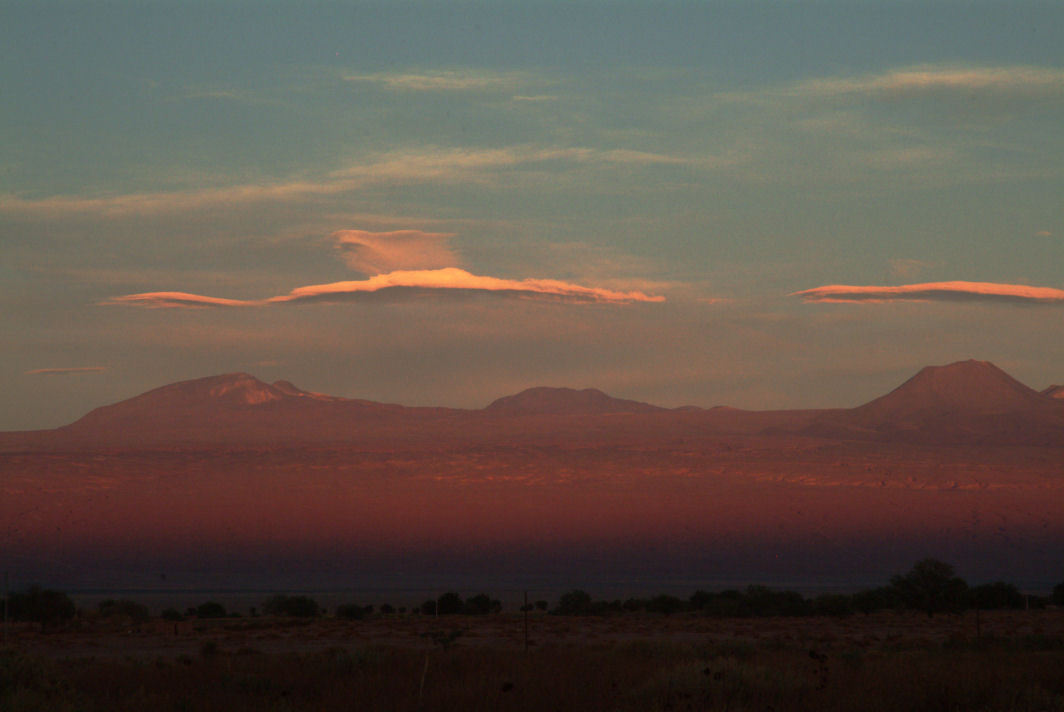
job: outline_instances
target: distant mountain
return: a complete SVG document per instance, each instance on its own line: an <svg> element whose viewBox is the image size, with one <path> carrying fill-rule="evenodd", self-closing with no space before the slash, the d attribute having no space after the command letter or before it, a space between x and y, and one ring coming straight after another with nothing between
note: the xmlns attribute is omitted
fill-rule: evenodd
<svg viewBox="0 0 1064 712"><path fill-rule="evenodd" d="M925 368L891 392L854 409L769 411L747 411L724 407L667 409L638 401L616 398L596 389L537 387L497 399L482 410L412 407L325 395L304 390L285 380L268 383L242 372L172 383L118 403L97 408L73 423L54 430L25 433L0 433L0 450L78 448L285 447L328 443L356 448L405 447L453 447L475 443L536 443L548 447L564 442L625 444L721 436L806 437L852 440L894 441L932 445L973 443L1064 446L1064 388L1054 386L1040 394L988 362L966 361Z"/></svg>
<svg viewBox="0 0 1064 712"><path fill-rule="evenodd" d="M548 387L535 387L523 391L517 394L496 399L483 410L494 415L600 415L614 413L643 413L663 411L664 408L636 401L614 398L599 390L591 388L579 390L570 388Z"/></svg>
<svg viewBox="0 0 1064 712"><path fill-rule="evenodd" d="M406 409L400 406L329 396L302 390L288 381L264 382L246 373L231 373L180 382L154 389L127 400L98 408L71 424L52 431L42 431L40 435L51 434L51 439L60 444L127 447L199 443L221 444L274 443L295 440L342 440L351 436L352 430L370 423L387 423L406 410L414 412L434 409Z"/></svg>
<svg viewBox="0 0 1064 712"><path fill-rule="evenodd" d="M990 362L970 360L942 366L926 367L893 391L864 405L818 419L805 433L832 437L893 439L931 444L948 444L967 442L1046 444L1064 443L1064 409L1053 399L1026 386Z"/></svg>
<svg viewBox="0 0 1064 712"><path fill-rule="evenodd" d="M982 414L1016 412L1045 407L1045 397L1017 380L993 364L985 361L968 360L947 365L926 367L893 391L856 409L853 413L869 423L911 418L930 412L960 412L970 414Z"/></svg>

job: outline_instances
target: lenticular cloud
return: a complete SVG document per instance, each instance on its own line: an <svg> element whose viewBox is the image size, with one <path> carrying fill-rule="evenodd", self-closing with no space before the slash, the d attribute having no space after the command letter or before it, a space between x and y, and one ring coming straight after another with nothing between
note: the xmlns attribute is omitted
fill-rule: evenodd
<svg viewBox="0 0 1064 712"><path fill-rule="evenodd" d="M980 282L952 281L893 286L872 286L828 285L792 293L807 302L830 303L880 303L901 301L916 302L943 301L962 302L997 302L1021 304L1064 304L1064 290L1046 287Z"/></svg>
<svg viewBox="0 0 1064 712"><path fill-rule="evenodd" d="M437 297L471 295L480 295L577 304L626 304L638 302L663 302L665 297L648 295L638 291L624 292L546 279L511 280L475 275L457 267L431 270L400 270L374 276L366 280L337 282L299 287L284 295L258 300L235 300L178 292L149 292L114 297L102 303L108 305L124 305L154 308L204 308L265 306L278 304L329 303L354 302L385 298L399 300L430 294Z"/></svg>

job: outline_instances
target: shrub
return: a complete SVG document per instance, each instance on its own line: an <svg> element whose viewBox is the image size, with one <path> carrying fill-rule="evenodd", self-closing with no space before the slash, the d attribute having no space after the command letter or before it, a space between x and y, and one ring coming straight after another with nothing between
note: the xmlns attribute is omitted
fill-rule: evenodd
<svg viewBox="0 0 1064 712"><path fill-rule="evenodd" d="M199 618L224 618L227 614L225 607L219 603L213 601L209 601L201 604L194 609L193 614Z"/></svg>
<svg viewBox="0 0 1064 712"><path fill-rule="evenodd" d="M560 597L557 605L553 611L554 615L585 615L590 613L592 608L592 600L589 594L582 590L573 590L564 594Z"/></svg>
<svg viewBox="0 0 1064 712"><path fill-rule="evenodd" d="M266 615L309 618L316 617L320 614L321 610L318 604L314 600L302 595L293 596L278 594L266 600L263 604L263 611Z"/></svg>
<svg viewBox="0 0 1064 712"><path fill-rule="evenodd" d="M166 608L161 613L161 617L163 620L175 622L184 620L184 616L177 610L173 608Z"/></svg>
<svg viewBox="0 0 1064 712"><path fill-rule="evenodd" d="M455 615L463 612L464 604L460 595L455 592L447 592L440 596L436 601L439 615Z"/></svg>
<svg viewBox="0 0 1064 712"><path fill-rule="evenodd" d="M363 606L352 603L339 605L336 610L336 617L349 620L360 620L365 618L372 613L373 606Z"/></svg>
<svg viewBox="0 0 1064 712"><path fill-rule="evenodd" d="M652 598L647 602L645 607L647 611L669 615L684 610L685 604L682 600L674 596L662 594Z"/></svg>
<svg viewBox="0 0 1064 712"><path fill-rule="evenodd" d="M150 617L147 607L141 604L128 600L113 600L109 599L98 604L98 613L102 618L124 617L129 619L136 623L147 621Z"/></svg>
<svg viewBox="0 0 1064 712"><path fill-rule="evenodd" d="M964 609L967 597L967 584L961 579L955 576L953 567L941 561L929 558L918 562L907 574L894 576L891 580L891 585L897 590L899 597L906 607L925 611L929 617L938 612L958 612Z"/></svg>
<svg viewBox="0 0 1064 712"><path fill-rule="evenodd" d="M823 594L813 599L810 605L814 615L823 616L845 616L854 613L854 602L852 596L837 594Z"/></svg>
<svg viewBox="0 0 1064 712"><path fill-rule="evenodd" d="M12 620L32 621L40 624L43 630L73 618L76 612L76 607L65 593L49 589L44 589L37 585L33 585L23 592L12 593L9 598L9 615Z"/></svg>
<svg viewBox="0 0 1064 712"><path fill-rule="evenodd" d="M491 613L497 613L501 611L501 602L490 598L487 594L481 593L466 600L463 607L465 613L471 615L485 615Z"/></svg>
<svg viewBox="0 0 1064 712"><path fill-rule="evenodd" d="M867 614L884 609L900 607L901 603L897 590L889 586L883 586L873 589L862 590L852 596L853 606L860 612Z"/></svg>
<svg viewBox="0 0 1064 712"><path fill-rule="evenodd" d="M985 610L1006 609L1011 608L1015 609L1024 607L1025 603L1024 596L1015 585L999 581L994 583L984 584L971 588L969 592L969 601L972 606Z"/></svg>

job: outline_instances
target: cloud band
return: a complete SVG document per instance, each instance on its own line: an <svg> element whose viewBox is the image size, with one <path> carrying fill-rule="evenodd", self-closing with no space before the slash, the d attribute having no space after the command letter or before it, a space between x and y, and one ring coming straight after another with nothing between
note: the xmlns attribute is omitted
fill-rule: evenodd
<svg viewBox="0 0 1064 712"><path fill-rule="evenodd" d="M299 287L284 295L258 300L235 300L178 292L149 292L114 297L102 303L106 305L124 305L154 308L194 308L251 307L287 303L333 303L370 300L383 298L402 299L428 294L439 296L481 295L582 304L625 304L639 302L663 302L665 297L648 295L638 291L625 292L579 285L556 280L542 279L512 280L476 275L456 267L431 270L399 270L358 281L347 281Z"/></svg>
<svg viewBox="0 0 1064 712"><path fill-rule="evenodd" d="M917 302L940 301L969 302L995 302L1025 304L1064 304L1064 290L1046 287L981 282L951 281L892 286L872 286L828 285L797 292L790 295L799 297L807 302L828 303L882 303L900 301Z"/></svg>

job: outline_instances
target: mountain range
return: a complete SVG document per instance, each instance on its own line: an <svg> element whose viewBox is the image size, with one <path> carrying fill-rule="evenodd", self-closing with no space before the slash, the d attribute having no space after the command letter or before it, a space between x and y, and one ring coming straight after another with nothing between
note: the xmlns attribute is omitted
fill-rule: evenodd
<svg viewBox="0 0 1064 712"><path fill-rule="evenodd" d="M370 587L420 576L440 586L496 580L586 585L627 576L690 582L693 588L721 578L770 581L784 577L888 575L927 555L949 561L982 580L1057 580L1064 555L1064 401L1058 388L1032 390L989 362L969 361L925 368L887 394L854 408L756 411L724 407L671 409L615 397L594 389L532 388L475 409L412 407L314 393L285 381L267 383L242 372L178 382L100 408L55 430L0 433L0 567L19 578L97 589L154 586Z"/></svg>
<svg viewBox="0 0 1064 712"><path fill-rule="evenodd" d="M0 434L0 447L11 448L174 447L210 444L299 445L313 443L361 443L409 441L492 441L530 438L623 440L725 434L810 437L837 440L911 442L931 445L975 443L1064 446L1064 387L1054 385L1038 393L991 363L972 360L925 368L890 393L857 407L848 409L752 411L723 407L705 409L691 406L669 409L637 401L616 398L595 389L537 387L498 399L479 410L434 407L413 407L326 395L302 390L286 380L267 383L243 372L172 383L120 402L95 409L77 421L54 430Z"/></svg>

